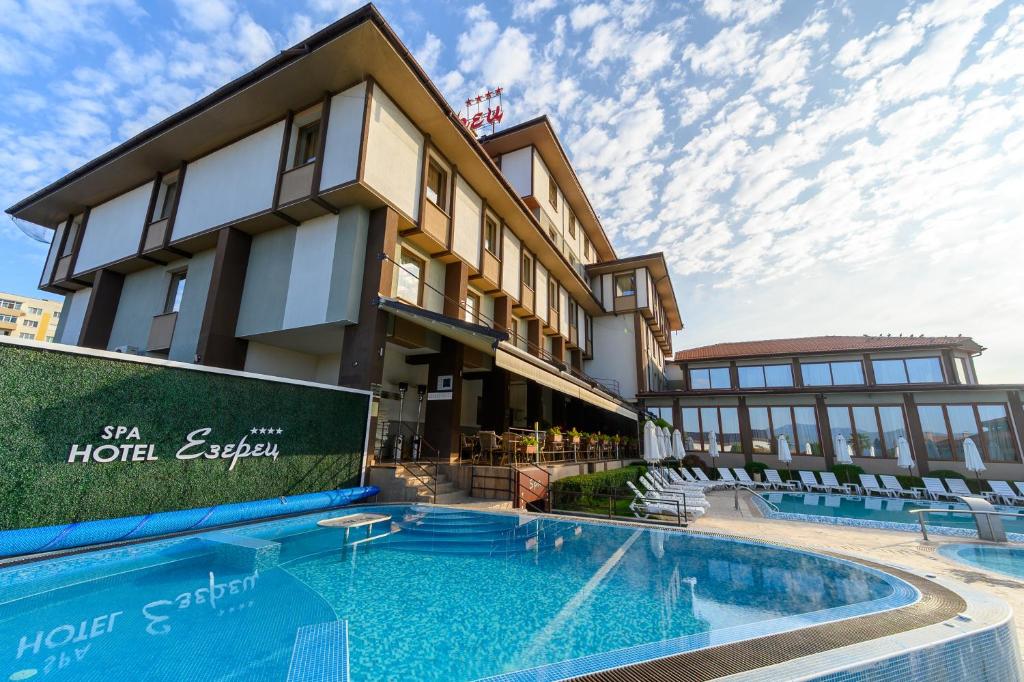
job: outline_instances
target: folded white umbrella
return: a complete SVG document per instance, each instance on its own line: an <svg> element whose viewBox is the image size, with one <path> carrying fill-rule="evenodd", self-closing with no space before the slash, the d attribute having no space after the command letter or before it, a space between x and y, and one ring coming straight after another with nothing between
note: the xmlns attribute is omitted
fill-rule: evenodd
<svg viewBox="0 0 1024 682"><path fill-rule="evenodd" d="M660 446L658 441L657 428L653 421L648 420L644 422L644 449L643 456L645 461L653 463L661 460Z"/></svg>
<svg viewBox="0 0 1024 682"><path fill-rule="evenodd" d="M709 432L709 449L708 451L709 455L713 460L718 457L720 453L718 444L717 440L717 436L716 432Z"/></svg>
<svg viewBox="0 0 1024 682"><path fill-rule="evenodd" d="M685 451L680 430L675 429L673 435L673 454L675 458L681 461L685 456Z"/></svg>
<svg viewBox="0 0 1024 682"><path fill-rule="evenodd" d="M785 463L788 469L792 461L792 454L788 442L785 437L780 435L777 440L778 446L778 458L781 463Z"/></svg>
<svg viewBox="0 0 1024 682"><path fill-rule="evenodd" d="M661 427L660 432L660 442L662 450L662 458L664 459L672 457L671 441L671 437L667 427Z"/></svg>
<svg viewBox="0 0 1024 682"><path fill-rule="evenodd" d="M980 483L980 472L985 471L986 468L983 462L979 451L976 445L970 437L964 439L963 444L965 466L967 470L975 473Z"/></svg>
<svg viewBox="0 0 1024 682"><path fill-rule="evenodd" d="M836 438L836 448L835 452L836 456L836 462L840 464L852 464L852 459L850 455L850 449L844 436L838 435Z"/></svg>
<svg viewBox="0 0 1024 682"><path fill-rule="evenodd" d="M909 444L905 437L899 436L897 440L896 448L897 452L897 466L903 468L908 468L908 475L911 469L915 465L912 455Z"/></svg>

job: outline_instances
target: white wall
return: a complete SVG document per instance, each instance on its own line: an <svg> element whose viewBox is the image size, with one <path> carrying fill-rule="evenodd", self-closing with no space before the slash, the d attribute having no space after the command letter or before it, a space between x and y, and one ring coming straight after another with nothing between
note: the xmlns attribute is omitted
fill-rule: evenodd
<svg viewBox="0 0 1024 682"><path fill-rule="evenodd" d="M417 220L424 148L424 138L379 86L374 86L372 96L364 174L364 181L411 218Z"/></svg>
<svg viewBox="0 0 1024 682"><path fill-rule="evenodd" d="M502 173L520 196L527 196L534 193L532 185L532 147L528 146L505 154L500 157Z"/></svg>
<svg viewBox="0 0 1024 682"><path fill-rule="evenodd" d="M288 285L289 294L286 301L283 324L283 328L296 328L324 323L330 292L329 285L333 264L338 223L338 217L329 213L303 223L296 228L296 232Z"/></svg>
<svg viewBox="0 0 1024 682"><path fill-rule="evenodd" d="M91 295L92 288L86 288L67 295L62 309L60 334L56 340L60 343L77 345L85 314Z"/></svg>
<svg viewBox="0 0 1024 682"><path fill-rule="evenodd" d="M187 165L172 236L176 240L271 208L285 123L281 121Z"/></svg>
<svg viewBox="0 0 1024 682"><path fill-rule="evenodd" d="M612 315L595 318L593 322L593 359L584 361L584 371L591 376L603 379L616 379L619 383L621 396L628 400L634 399L637 391L636 370L636 331L632 315ZM584 333L581 325L580 334Z"/></svg>
<svg viewBox="0 0 1024 682"><path fill-rule="evenodd" d="M479 267L481 238L481 222L482 200L460 176L457 180L454 200L454 218L453 243L452 250L458 255L475 267Z"/></svg>
<svg viewBox="0 0 1024 682"><path fill-rule="evenodd" d="M139 242L145 220L153 183L148 183L93 208L88 219L76 265L76 273L84 272L138 253Z"/></svg>
<svg viewBox="0 0 1024 682"><path fill-rule="evenodd" d="M365 99L366 83L362 82L336 95L331 100L329 118L325 143L325 149L321 179L321 189L327 189L356 179Z"/></svg>
<svg viewBox="0 0 1024 682"><path fill-rule="evenodd" d="M548 272L538 260L535 270L536 271L535 294L535 313L544 320L547 321L548 297Z"/></svg>
<svg viewBox="0 0 1024 682"><path fill-rule="evenodd" d="M650 307L649 295L649 283L648 270L645 268L638 268L635 272L637 307L642 308Z"/></svg>
<svg viewBox="0 0 1024 682"><path fill-rule="evenodd" d="M520 293L520 275L521 265L520 240L507 228L502 231L502 258L503 266L501 288L518 300Z"/></svg>
<svg viewBox="0 0 1024 682"><path fill-rule="evenodd" d="M194 362L212 274L215 250L211 249L194 255L190 260L168 264L171 270L187 265L187 276L180 309L178 313L168 355L169 360L185 362Z"/></svg>

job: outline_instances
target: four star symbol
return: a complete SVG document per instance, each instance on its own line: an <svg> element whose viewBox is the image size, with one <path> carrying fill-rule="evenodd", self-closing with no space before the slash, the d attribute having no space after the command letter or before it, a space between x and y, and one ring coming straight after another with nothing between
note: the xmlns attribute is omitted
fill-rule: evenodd
<svg viewBox="0 0 1024 682"><path fill-rule="evenodd" d="M273 435L275 434L280 435L283 433L283 429L279 427L275 428L275 427L254 427L249 431L253 435Z"/></svg>

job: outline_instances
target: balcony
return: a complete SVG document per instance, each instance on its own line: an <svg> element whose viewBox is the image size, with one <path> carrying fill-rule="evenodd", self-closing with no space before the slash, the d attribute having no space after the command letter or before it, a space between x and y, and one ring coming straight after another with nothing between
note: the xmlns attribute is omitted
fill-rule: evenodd
<svg viewBox="0 0 1024 682"><path fill-rule="evenodd" d="M501 262L497 257L485 248L482 253L481 264L479 273L471 276L470 280L485 293L490 293L497 292L500 288L500 284Z"/></svg>
<svg viewBox="0 0 1024 682"><path fill-rule="evenodd" d="M514 311L526 314L533 314L535 299L535 291L525 284L521 286L519 303L514 306Z"/></svg>
<svg viewBox="0 0 1024 682"><path fill-rule="evenodd" d="M72 259L72 255L69 254L60 258L55 266L53 280L55 282L62 282L68 280L71 274L70 270Z"/></svg>
<svg viewBox="0 0 1024 682"><path fill-rule="evenodd" d="M554 334L558 333L559 327L559 311L553 307L548 307L546 322L545 328L546 326L545 333Z"/></svg>
<svg viewBox="0 0 1024 682"><path fill-rule="evenodd" d="M423 204L419 223L410 229L402 231L401 235L423 250L432 255L439 254L448 250L448 236L451 219L447 213L431 201L425 200Z"/></svg>
<svg viewBox="0 0 1024 682"><path fill-rule="evenodd" d="M151 325L147 346L147 352L165 353L169 351L177 317L177 312L172 312L154 316Z"/></svg>
<svg viewBox="0 0 1024 682"><path fill-rule="evenodd" d="M145 253L162 248L168 235L167 232L169 221L168 217L152 222L146 228L142 251Z"/></svg>
<svg viewBox="0 0 1024 682"><path fill-rule="evenodd" d="M310 162L286 171L282 173L278 200L278 204L282 206L310 196L312 189L312 184L315 166L315 162Z"/></svg>

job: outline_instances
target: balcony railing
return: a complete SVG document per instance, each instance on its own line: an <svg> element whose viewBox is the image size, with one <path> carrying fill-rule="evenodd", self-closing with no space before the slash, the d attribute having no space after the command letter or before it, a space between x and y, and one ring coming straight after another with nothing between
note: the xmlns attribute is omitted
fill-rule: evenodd
<svg viewBox="0 0 1024 682"><path fill-rule="evenodd" d="M152 352L169 352L177 317L177 311L154 316L151 325L147 346L147 351Z"/></svg>

